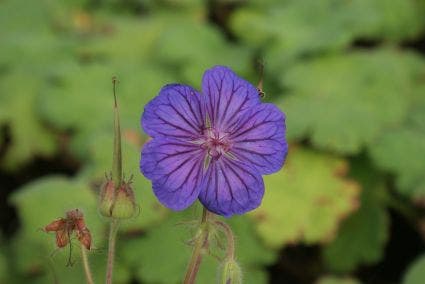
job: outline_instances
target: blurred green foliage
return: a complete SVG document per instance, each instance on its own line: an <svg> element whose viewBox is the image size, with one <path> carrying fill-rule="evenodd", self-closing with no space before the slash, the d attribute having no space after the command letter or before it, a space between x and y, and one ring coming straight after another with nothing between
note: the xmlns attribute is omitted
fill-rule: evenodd
<svg viewBox="0 0 425 284"><path fill-rule="evenodd" d="M416 259L410 268L408 270L403 280L403 284L417 284L422 283L425 278L425 255L421 255L417 260Z"/></svg>
<svg viewBox="0 0 425 284"><path fill-rule="evenodd" d="M339 221L358 207L359 185L352 180L345 179L348 167L345 161L336 157L310 150L301 149L293 146L290 151L284 168L275 174L265 177L265 187L270 189L264 199L261 207L251 213L256 223L259 234L270 247L278 248L283 244L303 241L308 244L334 239Z"/></svg>
<svg viewBox="0 0 425 284"><path fill-rule="evenodd" d="M183 82L199 88L203 71L214 65L227 65L255 84L257 77L256 62L264 59L266 99L276 103L287 115L288 137L291 143L287 163L281 171L265 178L266 194L262 206L248 215L228 219L237 236L237 254L247 283L266 283L268 278L267 266L276 262L279 250L290 244L319 244L322 249L324 268L317 284L360 283L349 275L362 266L375 264L382 260L390 225L388 207L399 208L400 201L414 211L425 203L425 55L410 47L425 33L425 1L421 0L250 0L181 1L173 0L104 0L52 1L2 0L0 4L0 169L13 175L36 158L50 159L61 155L78 162L79 168L73 177L49 176L35 180L14 191L8 202L17 208L20 225L17 232L8 240L0 238L0 283L84 283L78 249L71 254L76 263L72 268L64 267L70 252L66 249L55 251L54 237L38 230L71 208L82 208L93 235L94 250L90 255L96 281L102 282L106 258L107 223L96 210L97 187L112 164L112 75L119 77L118 92L124 141L124 172L134 174L133 183L141 214L121 226L115 276L117 283L127 283L133 279L146 283L178 283L182 278L191 248L184 243L191 238L189 221L197 218L201 210L199 204L182 213L171 213L157 202L146 179L139 172L139 149L148 138L140 129L139 122L143 107L166 83ZM217 261L212 255L205 260L200 273L200 283L216 283ZM408 271L404 279L405 284L422 283L424 268L423 256ZM346 274L348 277L333 277L331 273Z"/></svg>
<svg viewBox="0 0 425 284"><path fill-rule="evenodd" d="M319 284L359 284L360 282L350 278L341 278L330 276L324 276L316 283Z"/></svg>

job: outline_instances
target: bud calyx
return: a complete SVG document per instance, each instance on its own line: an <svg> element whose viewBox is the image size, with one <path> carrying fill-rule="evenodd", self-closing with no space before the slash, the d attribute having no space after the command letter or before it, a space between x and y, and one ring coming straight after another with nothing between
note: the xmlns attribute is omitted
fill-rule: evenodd
<svg viewBox="0 0 425 284"><path fill-rule="evenodd" d="M116 188L113 180L108 177L106 181L102 186L100 194L100 204L99 206L101 214L106 217L110 217L120 219L126 219L130 218L134 216L136 210L136 206L135 202L134 193L131 187L131 181L121 183L121 185Z"/></svg>

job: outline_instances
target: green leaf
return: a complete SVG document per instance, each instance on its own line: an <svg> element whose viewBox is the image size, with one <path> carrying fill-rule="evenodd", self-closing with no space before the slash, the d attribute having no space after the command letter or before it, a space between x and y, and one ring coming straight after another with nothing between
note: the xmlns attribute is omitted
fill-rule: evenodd
<svg viewBox="0 0 425 284"><path fill-rule="evenodd" d="M140 118L144 105L157 94L164 84L175 81L169 72L154 66L144 66L130 65L125 67L114 65L93 64L86 66L80 66L76 64L65 64L65 66L57 66L56 70L51 75L56 85L46 87L38 102L39 111L48 122L60 129L72 129L75 134L71 143L73 152L83 160L89 157L86 141L97 135L106 131L112 135L113 117L112 76L116 75L120 82L117 87L117 94L120 106L121 125L123 129L131 129L135 131L140 129ZM133 90L141 90L137 93Z"/></svg>
<svg viewBox="0 0 425 284"><path fill-rule="evenodd" d="M422 284L425 278L425 255L422 255L414 261L408 269L406 273L403 278L403 284Z"/></svg>
<svg viewBox="0 0 425 284"><path fill-rule="evenodd" d="M425 29L425 21L423 15L425 8L424 2L412 0L396 0L392 1L382 0L369 1L365 0L341 1L327 0L317 1L313 0L307 1L288 0L286 1L266 1L269 3L254 3L236 11L231 20L230 26L235 34L240 38L252 45L266 49L266 61L271 69L275 72L279 72L281 67L295 59L325 51L341 50L349 45L357 38L373 38L393 40L410 39L420 34Z"/></svg>
<svg viewBox="0 0 425 284"><path fill-rule="evenodd" d="M182 213L176 213L170 216L167 221L147 232L145 236L126 240L125 243L121 243L118 250L121 254L121 256L128 266L135 270L138 279L148 283L180 283L184 276L187 264L191 254L191 247L185 244L192 236L185 231L183 225L177 226L176 224L195 218L193 215L194 209L190 209ZM246 217L232 218L231 225L237 238L236 249L237 260L239 261L245 274L246 283L267 283L267 278L266 273L262 270L262 266L273 261L275 255L262 247L258 241L253 237L249 222ZM219 264L216 259L209 255L205 255L201 265L197 280L201 283L216 283L217 268ZM197 211L199 215L201 212L198 207ZM218 254L214 250L213 254ZM163 261L167 259L170 261Z"/></svg>
<svg viewBox="0 0 425 284"><path fill-rule="evenodd" d="M2 8L0 11L0 22L4 32L9 33L14 33L15 30L20 30L29 32L37 32L44 31L48 29L48 15L45 2L35 3L33 2L29 3L24 0L6 0L1 2ZM28 25L29 22L32 25Z"/></svg>
<svg viewBox="0 0 425 284"><path fill-rule="evenodd" d="M273 73L282 73L282 68L292 63L303 56L317 53L326 50L339 50L348 45L354 37L357 27L355 19L358 18L354 2L328 1L290 1L278 2L274 5L263 6L241 9L237 11L231 21L232 30L241 38L251 45L265 50L264 57L268 69ZM361 26L364 30L368 27L369 17L363 14Z"/></svg>
<svg viewBox="0 0 425 284"><path fill-rule="evenodd" d="M225 65L231 67L238 74L245 73L251 69L250 60L251 53L249 49L233 44L227 42L220 31L216 28L209 26L205 20L191 19L184 19L179 18L174 23L170 23L160 36L156 47L158 60L183 68L182 72L184 81L195 87L200 87L203 71L216 65Z"/></svg>
<svg viewBox="0 0 425 284"><path fill-rule="evenodd" d="M265 177L266 192L261 206L250 214L255 221L258 232L267 245L277 248L289 243L302 242L309 244L333 240L340 221L358 207L359 185L354 181L345 178L348 165L343 159L294 146L290 150L285 166L277 173Z"/></svg>
<svg viewBox="0 0 425 284"><path fill-rule="evenodd" d="M355 279L347 277L342 277L328 276L324 276L317 281L316 284L360 284L360 282Z"/></svg>
<svg viewBox="0 0 425 284"><path fill-rule="evenodd" d="M425 21L423 14L425 11L425 2L412 0L394 0L390 1L384 0L375 1L361 0L360 3L366 13L366 9L372 10L376 18L371 26L371 32L365 34L366 36L387 39L393 41L411 39L419 35L425 28Z"/></svg>
<svg viewBox="0 0 425 284"><path fill-rule="evenodd" d="M40 78L26 73L10 73L6 76L0 77L0 98L2 102L0 106L0 124L8 125L10 132L11 140L1 166L8 170L15 170L20 166L37 156L50 156L54 154L56 149L56 145L53 134L46 129L37 114L34 108L34 104L41 85Z"/></svg>
<svg viewBox="0 0 425 284"><path fill-rule="evenodd" d="M408 115L403 123L385 132L370 148L370 152L374 162L381 168L397 175L397 188L400 193L415 199L420 199L425 197L425 118L425 85L418 87L414 97L411 102ZM425 66L422 71L425 75Z"/></svg>
<svg viewBox="0 0 425 284"><path fill-rule="evenodd" d="M115 13L120 12L120 10L128 10L129 13L134 14L139 14L141 9L144 13L154 14L158 14L158 12L167 11L171 11L175 14L183 13L184 14L179 16L182 18L188 15L188 12L192 12L196 16L204 15L207 6L205 2L201 0L164 0L160 1L152 0L140 0L124 2L120 0L103 0L102 2L97 4L104 6Z"/></svg>
<svg viewBox="0 0 425 284"><path fill-rule="evenodd" d="M144 65L147 60L152 57L156 50L155 44L167 25L169 21L165 15L157 14L154 16L140 18L122 17L118 17L115 15L107 14L104 16L97 16L95 19L100 22L99 26L107 30L85 44L80 46L78 50L78 55L83 59L89 61L104 61L111 62L117 66L129 64L133 65L135 64Z"/></svg>
<svg viewBox="0 0 425 284"><path fill-rule="evenodd" d="M46 1L30 2L23 0L7 0L1 2L0 17L0 24L2 27L2 43L0 55L0 67L10 70L19 70L29 72L33 72L31 75L44 73L46 69L50 68L58 62L67 60L71 56L75 42L75 38L65 36L58 31L62 31L60 26L56 19L60 19L61 22L67 21L68 26L72 21L72 17L68 9L66 13L59 13L53 1Z"/></svg>
<svg viewBox="0 0 425 284"><path fill-rule="evenodd" d="M287 114L288 135L289 139L298 139L310 137L314 146L324 149L344 153L359 153L364 146L373 144L380 135L391 127L402 122L406 116L411 97L415 90L415 81L418 71L418 66L423 66L424 62L418 57L389 50L381 50L374 52L358 52L342 55L326 56L300 64L293 68L282 78L282 82L289 90L290 96L283 101L282 108Z"/></svg>
<svg viewBox="0 0 425 284"><path fill-rule="evenodd" d="M401 193L414 198L420 198L425 196L425 179L424 175L425 167L425 132L419 132L414 130L404 129L399 129L386 133L381 137L376 145L372 149L372 155L377 164L381 167L397 174L397 188Z"/></svg>
<svg viewBox="0 0 425 284"><path fill-rule="evenodd" d="M274 5L265 6L265 8L257 7L242 9L236 12L231 22L232 29L241 38L254 46L263 47L267 50L266 57L267 66L277 73L281 66L300 56L326 49L334 50L342 48L350 43L359 24L356 24L357 12L354 1L346 2L328 0L324 1L284 1L278 2ZM367 27L368 18L365 14L360 23L362 27Z"/></svg>
<svg viewBox="0 0 425 284"><path fill-rule="evenodd" d="M377 172L370 168L368 164L358 159L354 162L353 166L352 175L361 182L362 187L361 198L361 206L359 210L344 220L338 232L336 239L325 247L323 252L325 264L333 271L338 272L347 272L352 271L360 265L369 265L374 264L382 258L385 246L388 239L389 223L389 217L384 206L386 192L383 180Z"/></svg>

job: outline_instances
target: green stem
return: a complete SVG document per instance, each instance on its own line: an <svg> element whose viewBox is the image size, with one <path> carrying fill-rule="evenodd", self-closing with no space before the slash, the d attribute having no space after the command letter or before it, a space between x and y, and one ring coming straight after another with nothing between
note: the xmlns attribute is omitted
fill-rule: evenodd
<svg viewBox="0 0 425 284"><path fill-rule="evenodd" d="M108 257L107 261L106 280L106 284L112 284L113 267L114 265L115 250L116 238L119 225L119 220L117 219L111 218L110 228L109 237L109 242Z"/></svg>
<svg viewBox="0 0 425 284"><path fill-rule="evenodd" d="M208 218L211 213L204 207L202 217L200 224L198 233L195 240L195 243L190 261L185 275L184 284L191 284L195 283L196 278L202 259L202 255L203 251L208 245Z"/></svg>
<svg viewBox="0 0 425 284"><path fill-rule="evenodd" d="M87 284L94 284L94 283L90 267L86 251L86 249L82 244L81 246L81 254L83 262L83 265L85 273Z"/></svg>
<svg viewBox="0 0 425 284"><path fill-rule="evenodd" d="M216 219L215 224L221 228L224 233L226 237L227 241L226 258L230 260L230 259L234 259L235 253L235 240L234 235L230 227L225 223L219 220L217 220Z"/></svg>

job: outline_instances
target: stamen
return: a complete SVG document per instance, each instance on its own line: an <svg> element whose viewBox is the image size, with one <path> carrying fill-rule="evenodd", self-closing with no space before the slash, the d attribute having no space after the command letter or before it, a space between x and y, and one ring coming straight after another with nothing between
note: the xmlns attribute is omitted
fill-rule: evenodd
<svg viewBox="0 0 425 284"><path fill-rule="evenodd" d="M206 155L205 156L203 166L204 171L207 170L210 164L212 157L208 154Z"/></svg>
<svg viewBox="0 0 425 284"><path fill-rule="evenodd" d="M205 123L207 129L210 129L211 127L211 121L208 114L206 114L206 118Z"/></svg>
<svg viewBox="0 0 425 284"><path fill-rule="evenodd" d="M237 158L232 152L228 151L229 152L225 152L224 155L233 160L237 160Z"/></svg>

